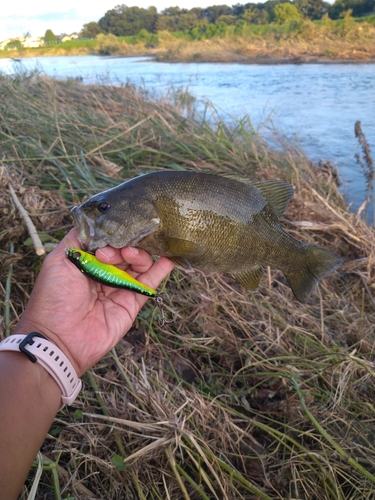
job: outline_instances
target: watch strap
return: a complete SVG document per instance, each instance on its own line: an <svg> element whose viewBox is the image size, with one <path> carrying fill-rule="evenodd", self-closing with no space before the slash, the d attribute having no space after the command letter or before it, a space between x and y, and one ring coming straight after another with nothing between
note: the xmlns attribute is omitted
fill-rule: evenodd
<svg viewBox="0 0 375 500"><path fill-rule="evenodd" d="M71 405L75 400L82 387L82 382L78 377L72 364L63 352L55 345L38 332L33 332L27 335L19 334L10 335L0 342L0 351L7 351L22 352L33 362L38 362L55 380L62 392L62 407L66 405Z"/></svg>

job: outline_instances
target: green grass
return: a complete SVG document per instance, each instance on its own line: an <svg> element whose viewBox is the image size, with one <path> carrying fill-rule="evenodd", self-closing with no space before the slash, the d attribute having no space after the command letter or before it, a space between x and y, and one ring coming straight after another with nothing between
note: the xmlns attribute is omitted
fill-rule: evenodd
<svg viewBox="0 0 375 500"><path fill-rule="evenodd" d="M60 47L61 47L67 50L81 48L93 49L95 48L97 44L96 40L86 39L79 39L77 40L73 40L67 41L62 43Z"/></svg>
<svg viewBox="0 0 375 500"><path fill-rule="evenodd" d="M344 268L321 282L308 305L297 304L279 271L267 272L256 295L245 291L228 277L198 272L191 274L177 270L160 286L168 315L175 320L160 329L152 302L142 310L129 334L84 377L84 387L72 411L59 412L42 449L44 469L38 491L39 498L67 498L192 499L249 499L369 500L375 497L374 348L374 230L346 209L328 164L318 170L303 154L284 144L274 133L281 146L276 152L254 130L247 116L229 128L209 105L202 114L189 94L171 94L160 101L135 87L84 86L75 81L59 82L34 74L20 74L13 77L0 76L0 141L2 157L0 168L0 291L7 289L9 300L0 305L2 333L13 329L30 293L41 261L25 243L29 235L12 204L8 186L10 181L37 227L52 242L60 239L72 225L69 209L85 198L137 174L162 169L209 169L243 173L255 178L285 178L297 187L282 223L295 237L335 250L345 258ZM294 224L302 221L313 222L313 228Z"/></svg>

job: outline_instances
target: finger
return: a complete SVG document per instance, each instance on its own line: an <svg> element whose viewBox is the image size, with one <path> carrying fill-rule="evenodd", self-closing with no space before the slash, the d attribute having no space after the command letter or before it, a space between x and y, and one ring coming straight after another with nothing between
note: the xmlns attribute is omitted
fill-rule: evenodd
<svg viewBox="0 0 375 500"><path fill-rule="evenodd" d="M137 273L143 273L149 270L153 264L153 260L149 253L141 249L132 247L127 247L122 249L121 250L121 254L123 258L127 263L131 265L132 270Z"/></svg>
<svg viewBox="0 0 375 500"><path fill-rule="evenodd" d="M122 263L123 263L123 258L122 260L120 249L115 248L108 245L104 247L99 249L95 252L95 255L101 262L116 265Z"/></svg>
<svg viewBox="0 0 375 500"><path fill-rule="evenodd" d="M64 247L64 251L65 249L66 248L76 248L80 249L81 247L80 243L78 239L78 229L73 227L60 243L62 245L63 243Z"/></svg>
<svg viewBox="0 0 375 500"><path fill-rule="evenodd" d="M75 287L75 286L96 288L97 287L97 283L89 281L84 274L78 270L76 266L71 263L67 257L65 252L66 248L76 248L80 249L80 245L77 237L78 231L75 227L64 237L52 252L47 255L44 261L38 278L44 276L54 277L49 279L57 280L61 289L61 293L69 293L70 289Z"/></svg>
<svg viewBox="0 0 375 500"><path fill-rule="evenodd" d="M144 283L154 289L156 289L160 284L169 274L174 268L174 264L170 260L165 257L161 257L159 260L154 263L150 269L137 277L142 283Z"/></svg>
<svg viewBox="0 0 375 500"><path fill-rule="evenodd" d="M60 260L64 256L65 258L65 248L76 248L80 249L81 247L79 241L77 237L78 236L78 232L77 228L73 228L60 242L52 252L47 256L45 260L49 262L50 261Z"/></svg>
<svg viewBox="0 0 375 500"><path fill-rule="evenodd" d="M131 266L133 271L137 273L142 273L147 271L151 267L153 262L151 256L143 250L136 248L128 247L120 249L116 249L112 247L108 246L100 249L96 252L96 257L103 262L115 265L120 265L125 263Z"/></svg>

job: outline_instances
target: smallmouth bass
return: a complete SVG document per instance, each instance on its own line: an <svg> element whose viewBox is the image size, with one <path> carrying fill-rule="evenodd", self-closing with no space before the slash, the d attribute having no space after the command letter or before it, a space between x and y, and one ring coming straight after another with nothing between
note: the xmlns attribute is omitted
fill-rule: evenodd
<svg viewBox="0 0 375 500"><path fill-rule="evenodd" d="M194 268L209 272L228 273L243 287L253 291L258 290L264 266L272 266L282 271L297 299L302 302L307 301L315 284L340 266L343 260L331 251L299 241L293 237L280 225L279 220L294 192L294 188L289 183L279 180L256 181L238 174L185 171L160 171L139 176L94 196L79 206L72 208L72 215L79 231L78 237L83 249L91 252L108 244L117 248L132 246L141 248L154 255L165 256L181 267L189 269Z"/></svg>

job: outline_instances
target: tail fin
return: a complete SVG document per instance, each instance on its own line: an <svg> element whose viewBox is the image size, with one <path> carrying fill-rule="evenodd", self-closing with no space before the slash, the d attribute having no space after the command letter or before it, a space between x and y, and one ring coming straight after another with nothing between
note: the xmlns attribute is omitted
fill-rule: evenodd
<svg viewBox="0 0 375 500"><path fill-rule="evenodd" d="M285 273L288 282L295 296L300 302L305 303L308 299L313 289L317 282L340 267L342 263L342 258L330 251L311 244L303 244L303 250L306 255L306 259L304 267L295 271Z"/></svg>

